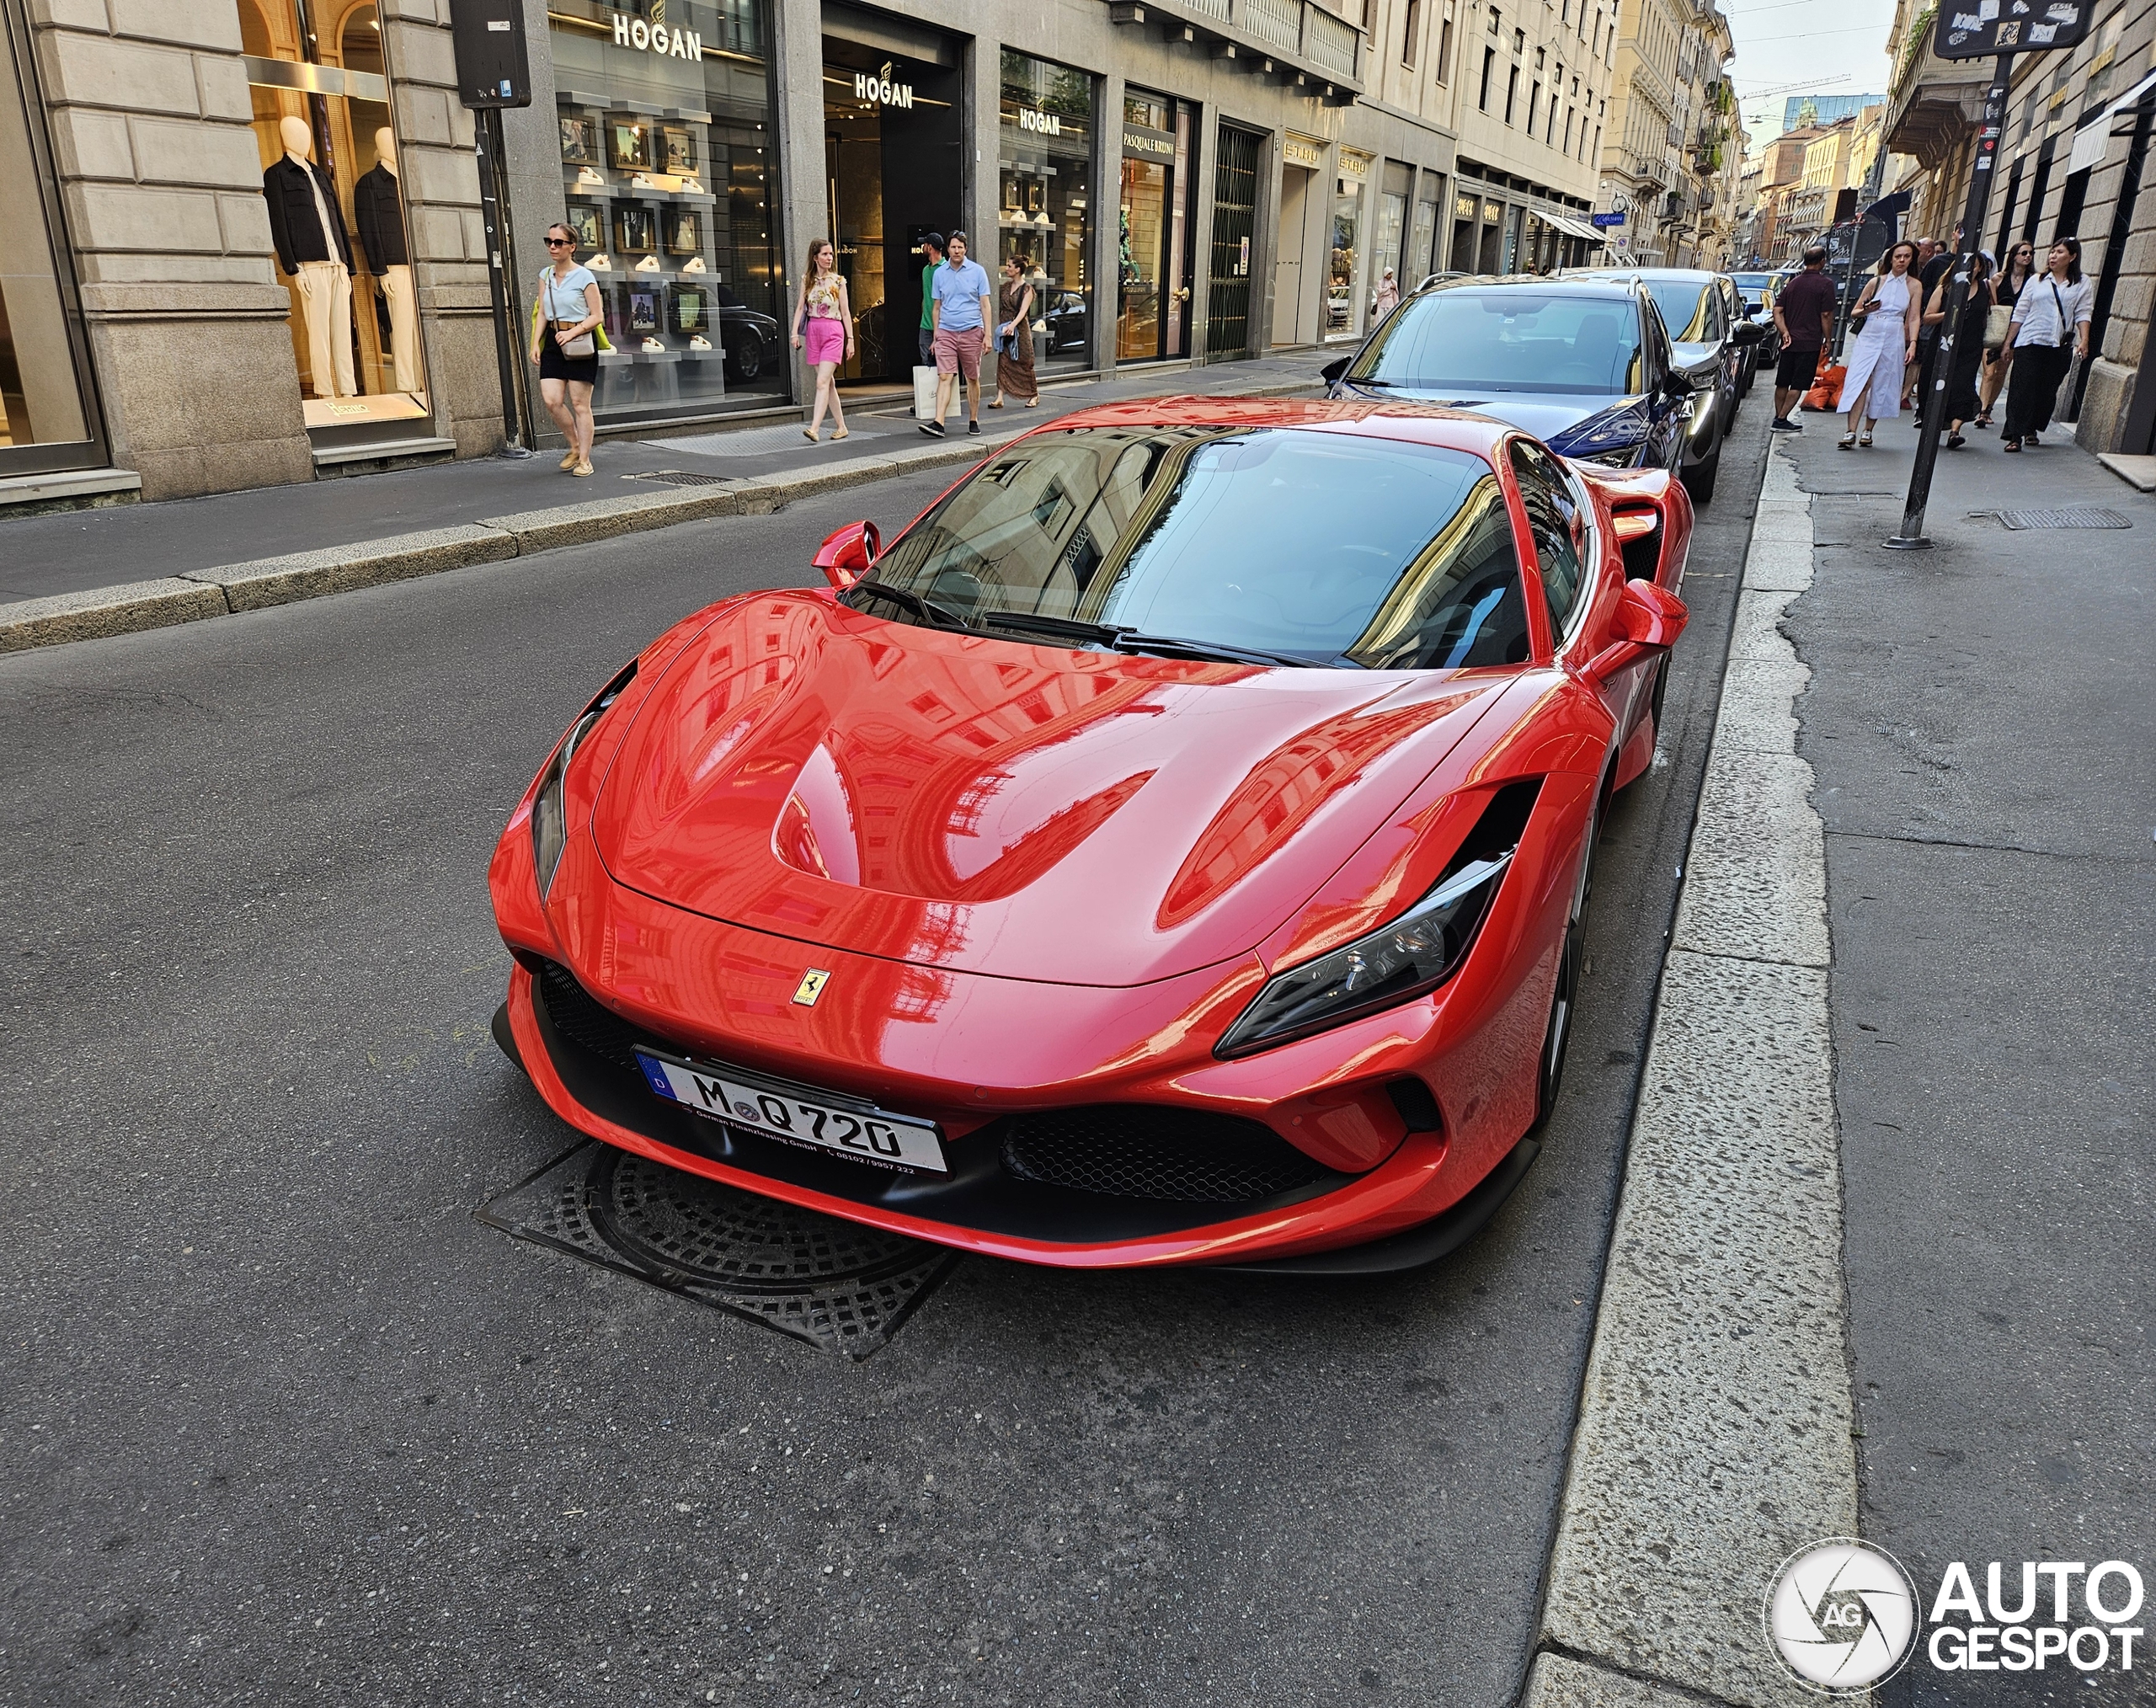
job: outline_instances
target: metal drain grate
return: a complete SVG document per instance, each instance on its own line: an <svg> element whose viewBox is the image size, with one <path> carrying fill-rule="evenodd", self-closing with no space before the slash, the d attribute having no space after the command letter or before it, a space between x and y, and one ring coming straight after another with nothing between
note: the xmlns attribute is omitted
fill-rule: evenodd
<svg viewBox="0 0 2156 1708"><path fill-rule="evenodd" d="M2124 514L2109 509L2095 507L2070 507L2057 509L2034 509L1976 513L1995 515L2003 526L2010 530L2067 529L2127 529L2133 524Z"/></svg>
<svg viewBox="0 0 2156 1708"><path fill-rule="evenodd" d="M676 486L710 486L739 483L740 477L674 470L661 470L627 473L621 478L626 480L655 482Z"/></svg>
<svg viewBox="0 0 2156 1708"><path fill-rule="evenodd" d="M475 1214L487 1225L718 1309L747 1317L820 1348L862 1359L882 1347L957 1260L957 1253L718 1184L600 1143L587 1142L481 1206Z"/></svg>

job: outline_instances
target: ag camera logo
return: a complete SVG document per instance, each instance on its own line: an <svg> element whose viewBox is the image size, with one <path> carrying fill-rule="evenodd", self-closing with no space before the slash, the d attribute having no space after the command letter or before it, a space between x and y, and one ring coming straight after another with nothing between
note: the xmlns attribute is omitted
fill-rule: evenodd
<svg viewBox="0 0 2156 1708"><path fill-rule="evenodd" d="M1839 1537L1812 1545L1785 1561L1769 1588L1762 1618L1769 1642L1796 1677L1809 1689L1830 1695L1856 1695L1890 1677L1907 1662L1915 1646L1919 1604L1913 1581L1892 1554L1860 1539Z"/></svg>

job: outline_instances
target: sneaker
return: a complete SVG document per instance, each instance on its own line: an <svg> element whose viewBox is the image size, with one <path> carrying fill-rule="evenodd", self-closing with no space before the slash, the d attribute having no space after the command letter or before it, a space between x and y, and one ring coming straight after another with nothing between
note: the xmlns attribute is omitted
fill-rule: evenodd
<svg viewBox="0 0 2156 1708"><path fill-rule="evenodd" d="M938 437L947 436L945 426L939 421L923 421L917 424L921 430L925 434Z"/></svg>
<svg viewBox="0 0 2156 1708"><path fill-rule="evenodd" d="M973 419L969 422L968 431L969 435L979 435L982 430L979 419Z"/></svg>
<svg viewBox="0 0 2156 1708"><path fill-rule="evenodd" d="M595 255L584 264L588 270L595 272L613 270L611 260L606 254L601 253Z"/></svg>
<svg viewBox="0 0 2156 1708"><path fill-rule="evenodd" d="M656 255L647 255L637 263L634 270L643 273L655 273L662 270L662 264Z"/></svg>
<svg viewBox="0 0 2156 1708"><path fill-rule="evenodd" d="M705 263L701 254L691 258L683 266L680 270L685 275L702 274L707 270Z"/></svg>
<svg viewBox="0 0 2156 1708"><path fill-rule="evenodd" d="M646 353L663 353L666 348L663 342L655 337L648 336L643 339L641 349Z"/></svg>
<svg viewBox="0 0 2156 1708"><path fill-rule="evenodd" d="M580 186L605 186L606 179L593 166L586 165L580 169L576 179L576 184Z"/></svg>
<svg viewBox="0 0 2156 1708"><path fill-rule="evenodd" d="M701 334L692 335L689 341L688 348L693 350L707 351L712 348L710 341Z"/></svg>
<svg viewBox="0 0 2156 1708"><path fill-rule="evenodd" d="M1794 423L1785 417L1776 417L1772 420L1770 430L1790 432L1800 430Z"/></svg>

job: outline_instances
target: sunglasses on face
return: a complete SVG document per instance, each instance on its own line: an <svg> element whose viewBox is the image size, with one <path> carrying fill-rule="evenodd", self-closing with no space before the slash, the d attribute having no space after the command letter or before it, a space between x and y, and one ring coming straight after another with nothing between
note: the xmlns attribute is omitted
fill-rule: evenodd
<svg viewBox="0 0 2156 1708"><path fill-rule="evenodd" d="M554 248L574 247L574 241L566 239L550 239L546 240L546 246L551 248Z"/></svg>

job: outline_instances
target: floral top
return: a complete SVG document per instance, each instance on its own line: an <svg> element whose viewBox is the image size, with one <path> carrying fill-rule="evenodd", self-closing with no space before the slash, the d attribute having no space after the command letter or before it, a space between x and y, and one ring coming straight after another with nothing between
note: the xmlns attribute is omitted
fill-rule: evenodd
<svg viewBox="0 0 2156 1708"><path fill-rule="evenodd" d="M820 275L808 286L806 296L807 311L811 318L837 318L841 312L841 296L842 283L838 274L835 271Z"/></svg>

